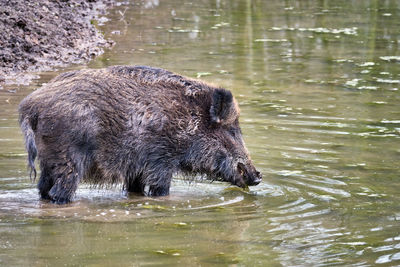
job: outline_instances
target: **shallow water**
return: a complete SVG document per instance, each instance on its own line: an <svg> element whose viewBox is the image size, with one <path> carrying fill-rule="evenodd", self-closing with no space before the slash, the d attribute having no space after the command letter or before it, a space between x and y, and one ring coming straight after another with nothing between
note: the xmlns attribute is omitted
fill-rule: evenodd
<svg viewBox="0 0 400 267"><path fill-rule="evenodd" d="M118 64L134 64L158 66L229 88L238 99L241 109L241 126L253 160L264 176L263 183L245 192L223 183L188 183L177 177L173 183L170 197L150 198L123 194L121 188L95 189L81 185L72 204L59 206L40 201L34 184L30 182L26 168L26 155L17 122L17 105L24 96L66 69L44 73L29 86L6 86L0 93L0 266L43 265L182 265L303 266L342 265L367 266L400 264L400 168L398 163L400 156L400 33L397 26L400 16L400 1L205 1L152 1L125 3L110 12L110 20L99 27L118 43L115 47L86 66L74 66L68 69L95 68Z"/></svg>

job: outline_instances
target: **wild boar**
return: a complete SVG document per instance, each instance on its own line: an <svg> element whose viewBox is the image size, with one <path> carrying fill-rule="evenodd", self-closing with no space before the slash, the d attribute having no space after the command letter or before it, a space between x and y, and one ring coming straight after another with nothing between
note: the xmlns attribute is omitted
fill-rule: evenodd
<svg viewBox="0 0 400 267"><path fill-rule="evenodd" d="M260 184L261 175L254 167L244 143L239 125L239 110L238 105L231 92L163 69L144 66L114 66L103 69L90 69L66 72L26 97L19 105L20 125L24 136L31 176L36 178L35 157L39 158L41 171L38 186L40 197L59 204L71 202L80 181L98 185L123 183L125 190L151 196L168 196L172 177L176 172L185 175L203 175L211 180L219 179L241 187Z"/></svg>

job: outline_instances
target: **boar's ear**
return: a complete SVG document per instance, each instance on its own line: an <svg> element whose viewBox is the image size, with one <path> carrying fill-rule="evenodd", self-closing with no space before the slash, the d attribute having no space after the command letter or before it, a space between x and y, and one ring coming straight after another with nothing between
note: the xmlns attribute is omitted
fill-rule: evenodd
<svg viewBox="0 0 400 267"><path fill-rule="evenodd" d="M220 123L230 117L234 111L235 107L234 105L233 96L231 92L227 90L223 89L217 89L213 92L210 110L211 121L214 123Z"/></svg>

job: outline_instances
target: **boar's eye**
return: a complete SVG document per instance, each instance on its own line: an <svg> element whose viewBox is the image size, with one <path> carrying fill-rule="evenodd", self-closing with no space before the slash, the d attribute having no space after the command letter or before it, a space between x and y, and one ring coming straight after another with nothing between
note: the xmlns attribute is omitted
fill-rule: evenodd
<svg viewBox="0 0 400 267"><path fill-rule="evenodd" d="M229 134L235 138L239 135L240 131L239 129L232 127L228 129Z"/></svg>

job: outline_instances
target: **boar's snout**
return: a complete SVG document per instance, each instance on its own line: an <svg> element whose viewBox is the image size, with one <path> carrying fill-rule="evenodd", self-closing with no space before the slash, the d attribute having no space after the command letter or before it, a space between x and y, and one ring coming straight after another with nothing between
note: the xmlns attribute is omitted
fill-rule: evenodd
<svg viewBox="0 0 400 267"><path fill-rule="evenodd" d="M257 185L262 181L262 177L261 173L256 170L252 164L247 164L247 167L246 165L242 163L238 163L237 170L239 174L240 178L236 181L236 185L240 187L251 186Z"/></svg>

